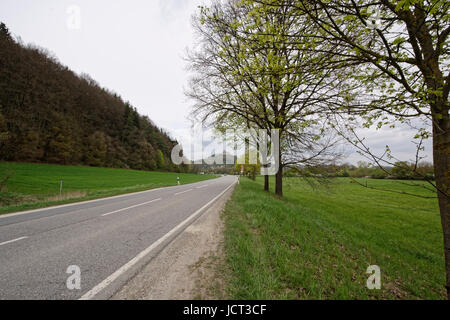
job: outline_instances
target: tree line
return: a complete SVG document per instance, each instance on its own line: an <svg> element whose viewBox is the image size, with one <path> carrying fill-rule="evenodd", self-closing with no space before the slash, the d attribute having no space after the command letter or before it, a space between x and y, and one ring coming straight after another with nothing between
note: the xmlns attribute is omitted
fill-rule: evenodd
<svg viewBox="0 0 450 320"><path fill-rule="evenodd" d="M25 45L14 39L6 26L2 23L0 27L0 160L9 161L38 162L152 170L182 170L186 168L173 165L170 159L171 150L177 143L147 117L140 115L134 107L116 94L102 87L86 74L78 75L59 63L57 59L44 49L29 45Z"/></svg>
<svg viewBox="0 0 450 320"><path fill-rule="evenodd" d="M358 161L356 166L350 163L336 164L332 164L296 169L298 170L288 169L285 171L284 176L318 176L331 178L336 177L369 178L376 179L416 180L434 179L434 166L428 162L421 162L417 164L405 161L401 161L395 162L395 166L385 167L381 168L366 161Z"/></svg>

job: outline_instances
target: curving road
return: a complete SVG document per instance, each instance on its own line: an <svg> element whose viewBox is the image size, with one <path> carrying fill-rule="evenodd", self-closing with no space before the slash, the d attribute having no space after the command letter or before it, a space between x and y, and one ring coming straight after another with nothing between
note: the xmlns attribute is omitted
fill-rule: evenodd
<svg viewBox="0 0 450 320"><path fill-rule="evenodd" d="M227 176L216 179L185 185L157 189L131 194L9 215L0 216L0 299L107 299L121 287L157 253L200 215L211 204L236 182L236 177ZM80 272L80 289L76 289L76 285L77 267ZM69 270L69 266L76 266ZM67 284L69 278L69 289Z"/></svg>

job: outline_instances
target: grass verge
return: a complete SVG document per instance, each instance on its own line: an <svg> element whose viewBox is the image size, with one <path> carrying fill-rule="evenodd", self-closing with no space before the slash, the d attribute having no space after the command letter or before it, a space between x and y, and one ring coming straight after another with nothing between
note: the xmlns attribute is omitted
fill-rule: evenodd
<svg viewBox="0 0 450 320"><path fill-rule="evenodd" d="M313 189L304 181L298 178L287 178L285 183L284 198L279 199L262 191L263 181L261 177L256 182L243 178L225 208L225 243L226 259L230 274L226 278L227 296L231 299L445 299L445 274L442 235L437 200L420 198L394 193L371 190L352 183L347 178L337 179L327 188ZM423 193L428 191L398 181L378 180L367 180L368 185L375 187ZM368 265L378 265L381 269L381 290L370 290L365 286L368 276L366 272Z"/></svg>
<svg viewBox="0 0 450 320"><path fill-rule="evenodd" d="M178 176L180 178L180 184L186 184L213 178L215 175L203 175L179 173L142 171L132 170L59 165L0 162L0 180L7 175L11 175L0 193L0 214L8 213L94 199L162 187L176 185ZM60 183L61 179L63 183L62 194L59 194Z"/></svg>

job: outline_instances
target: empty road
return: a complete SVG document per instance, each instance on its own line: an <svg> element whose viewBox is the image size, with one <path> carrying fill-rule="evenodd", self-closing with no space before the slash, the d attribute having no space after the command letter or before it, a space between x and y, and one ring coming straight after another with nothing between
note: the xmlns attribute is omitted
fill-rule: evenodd
<svg viewBox="0 0 450 320"><path fill-rule="evenodd" d="M181 231L191 223L211 204L236 182L236 177L227 176L192 184L156 189L137 193L15 214L0 216L0 299L106 299L122 286L144 265Z"/></svg>

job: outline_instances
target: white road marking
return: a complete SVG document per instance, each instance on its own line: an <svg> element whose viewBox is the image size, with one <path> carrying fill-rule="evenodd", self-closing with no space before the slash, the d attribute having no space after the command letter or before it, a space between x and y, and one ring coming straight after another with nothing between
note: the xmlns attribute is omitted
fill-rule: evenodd
<svg viewBox="0 0 450 320"><path fill-rule="evenodd" d="M4 245L18 241L28 238L29 237L26 236L22 237L15 239L7 241L0 243L0 246Z"/></svg>
<svg viewBox="0 0 450 320"><path fill-rule="evenodd" d="M127 210L144 205L154 202L162 200L162 198L158 198L150 201L139 204L124 208L111 212L100 215L102 216L106 216L123 211Z"/></svg>
<svg viewBox="0 0 450 320"><path fill-rule="evenodd" d="M175 193L175 195L179 195L193 190L194 189L188 189L190 190L186 190L178 193Z"/></svg>
<svg viewBox="0 0 450 320"><path fill-rule="evenodd" d="M236 183L236 181L231 184L223 191L218 195L202 207L196 211L186 219L171 230L163 236L141 252L135 257L112 274L104 280L82 296L79 300L89 300L95 297L95 296L109 285L137 263L143 258L156 248L167 239L191 222L206 208L215 201L219 198L229 189Z"/></svg>
<svg viewBox="0 0 450 320"><path fill-rule="evenodd" d="M207 185L202 185L204 186L195 187L198 189L199 189L209 186Z"/></svg>
<svg viewBox="0 0 450 320"><path fill-rule="evenodd" d="M98 202L101 201L114 199L118 198L127 197L140 194L154 192L154 191L171 189L179 186L176 185L174 186L156 188L137 192L128 193L120 195L102 198L84 201L76 202L68 204L63 205L51 206L42 208L6 214L1 214L0 219L6 218L14 216L18 216L33 213L40 212L53 209L57 209L85 204ZM219 179L218 177L213 179Z"/></svg>

